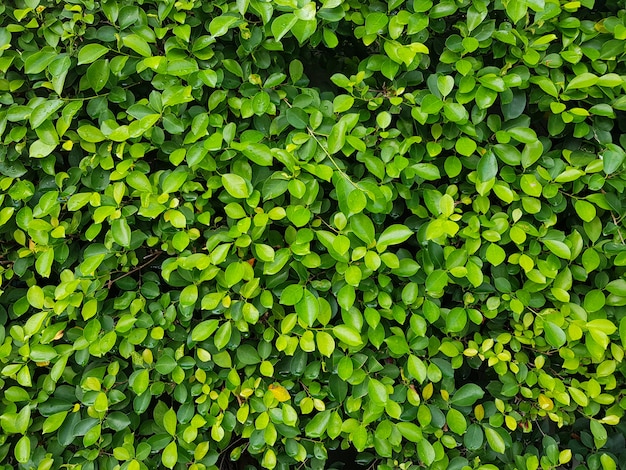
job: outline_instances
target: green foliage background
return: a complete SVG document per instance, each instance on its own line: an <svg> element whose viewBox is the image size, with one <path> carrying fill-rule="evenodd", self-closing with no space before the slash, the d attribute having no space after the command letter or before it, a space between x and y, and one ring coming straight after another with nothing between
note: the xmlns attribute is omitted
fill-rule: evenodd
<svg viewBox="0 0 626 470"><path fill-rule="evenodd" d="M626 98L626 15L624 1L496 0L325 1L201 0L12 0L0 2L0 265L2 294L0 298L0 465L5 469L218 469L245 453L265 468L326 468L334 449L357 449L358 461L375 468L485 469L626 468L624 372L626 297L624 225Z"/></svg>

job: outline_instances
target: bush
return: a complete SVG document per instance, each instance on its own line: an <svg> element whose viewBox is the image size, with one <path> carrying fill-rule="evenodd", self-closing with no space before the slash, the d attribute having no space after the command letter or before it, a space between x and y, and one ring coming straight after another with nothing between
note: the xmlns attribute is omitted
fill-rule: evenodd
<svg viewBox="0 0 626 470"><path fill-rule="evenodd" d="M326 1L77 0L20 0L0 3L0 235L1 239L0 356L0 463L4 469L224 469L233 460L270 469L370 466L381 469L477 469L626 468L624 409L626 319L625 167L626 127L626 14L624 1L494 0Z"/></svg>

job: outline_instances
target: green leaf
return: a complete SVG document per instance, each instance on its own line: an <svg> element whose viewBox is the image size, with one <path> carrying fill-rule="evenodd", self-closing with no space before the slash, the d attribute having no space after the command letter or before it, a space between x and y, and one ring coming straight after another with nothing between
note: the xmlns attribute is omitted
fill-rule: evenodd
<svg viewBox="0 0 626 470"><path fill-rule="evenodd" d="M469 156L473 154L476 150L477 146L476 142L468 137L463 136L458 139L455 144L455 148L458 153L464 156Z"/></svg>
<svg viewBox="0 0 626 470"><path fill-rule="evenodd" d="M271 166L273 163L273 158L272 154L270 150L266 145L258 143L250 143L242 150L245 156L253 162L259 165L264 166Z"/></svg>
<svg viewBox="0 0 626 470"><path fill-rule="evenodd" d="M169 194L178 191L188 178L189 173L186 168L182 167L178 167L182 169L179 172L178 170L171 173L165 178L162 184L162 189L163 193Z"/></svg>
<svg viewBox="0 0 626 470"><path fill-rule="evenodd" d="M454 77L447 75L441 75L437 77L437 88L441 94L444 98L449 95L452 91L454 87Z"/></svg>
<svg viewBox="0 0 626 470"><path fill-rule="evenodd" d="M144 393L147 389L149 385L149 373L147 369L144 369L133 372L129 378L129 385L131 389L135 394L140 395Z"/></svg>
<svg viewBox="0 0 626 470"><path fill-rule="evenodd" d="M36 285L32 285L28 290L27 293L27 299L30 305L40 310L44 305L45 296L42 288ZM32 334L35 332L27 333L28 334ZM41 323L44 321L42 319Z"/></svg>
<svg viewBox="0 0 626 470"><path fill-rule="evenodd" d="M54 251L52 247L47 247L39 254L35 262L35 269L42 277L46 278L50 277L51 272L52 264L54 260Z"/></svg>
<svg viewBox="0 0 626 470"><path fill-rule="evenodd" d="M79 135L84 141L92 143L98 143L102 141L106 138L102 132L97 127L90 125L83 125L78 128L77 131Z"/></svg>
<svg viewBox="0 0 626 470"><path fill-rule="evenodd" d="M562 329L552 322L548 321L544 321L544 328L545 338L548 343L555 348L559 348L565 344L567 340L565 332Z"/></svg>
<svg viewBox="0 0 626 470"><path fill-rule="evenodd" d="M408 359L407 364L407 370L418 382L422 383L426 380L427 376L427 368L423 361L418 357L411 354Z"/></svg>
<svg viewBox="0 0 626 470"><path fill-rule="evenodd" d="M378 113L376 117L376 122L381 129L385 129L386 128L391 124L392 118L390 113L386 111L385 111Z"/></svg>
<svg viewBox="0 0 626 470"><path fill-rule="evenodd" d="M294 14L290 13L287 13L280 16L276 17L273 21L271 25L271 30L274 37L276 41L280 41L291 29L295 25L298 20Z"/></svg>
<svg viewBox="0 0 626 470"><path fill-rule="evenodd" d="M428 276L426 280L425 286L427 291L434 294L438 294L442 293L445 288L448 284L449 279L446 271L442 270L433 270Z"/></svg>
<svg viewBox="0 0 626 470"><path fill-rule="evenodd" d="M626 157L626 152L620 147L614 144L608 143L605 149L602 153L603 167L604 172L608 175L614 173L619 169L620 169Z"/></svg>
<svg viewBox="0 0 626 470"><path fill-rule="evenodd" d="M44 158L51 154L58 145L54 143L48 143L41 140L35 140L30 146L29 150L29 154L30 158L35 158L39 159Z"/></svg>
<svg viewBox="0 0 626 470"><path fill-rule="evenodd" d="M589 422L591 431L594 438L595 445L599 448L603 447L606 442L608 438L608 434L605 427L601 423L594 419L591 419Z"/></svg>
<svg viewBox="0 0 626 470"><path fill-rule="evenodd" d="M297 108L288 108L285 114L288 122L291 126L297 129L306 129L308 125L309 121L309 115L303 109Z"/></svg>
<svg viewBox="0 0 626 470"><path fill-rule="evenodd" d="M52 47L44 47L44 48L28 56L24 61L24 72L27 74L38 74L44 71L57 57L57 53Z"/></svg>
<svg viewBox="0 0 626 470"><path fill-rule="evenodd" d="M249 184L245 179L238 175L230 173L222 174L222 183L227 192L232 196L236 198L244 199L250 197L250 190L248 184Z"/></svg>
<svg viewBox="0 0 626 470"><path fill-rule="evenodd" d="M53 432L57 430L63 423L69 411L65 410L66 411L61 411L53 414L47 417L43 423L42 428L42 433L45 434Z"/></svg>
<svg viewBox="0 0 626 470"><path fill-rule="evenodd" d="M446 118L453 122L458 123L462 123L468 120L469 115L466 108L460 103L448 102L446 101L444 104L444 111Z"/></svg>
<svg viewBox="0 0 626 470"><path fill-rule="evenodd" d="M280 303L284 305L291 306L296 305L303 297L305 288L299 284L291 284L285 288L282 292L280 296Z"/></svg>
<svg viewBox="0 0 626 470"><path fill-rule="evenodd" d="M196 284L190 284L183 289L180 294L180 301L181 305L186 306L192 306L196 303L198 296L198 288Z"/></svg>
<svg viewBox="0 0 626 470"><path fill-rule="evenodd" d="M175 436L176 432L177 424L177 418L176 413L171 407L163 414L163 426L167 433L171 435L171 436Z"/></svg>
<svg viewBox="0 0 626 470"><path fill-rule="evenodd" d="M594 74L588 72L584 72L572 79L568 84L566 90L575 89L586 88L590 87L594 85L598 82L598 77Z"/></svg>
<svg viewBox="0 0 626 470"><path fill-rule="evenodd" d="M363 341L359 332L354 328L347 325L343 324L341 325L337 325L333 327L333 333L336 338L347 345L357 347L362 345Z"/></svg>
<svg viewBox="0 0 626 470"><path fill-rule="evenodd" d="M453 408L448 411L446 417L446 421L450 430L455 433L459 435L463 435L467 429L467 421L464 415L459 411Z"/></svg>
<svg viewBox="0 0 626 470"><path fill-rule="evenodd" d="M483 445L484 439L484 434L482 429L479 424L473 423L468 428L465 434L463 442L466 447L470 450L476 450L480 449Z"/></svg>
<svg viewBox="0 0 626 470"><path fill-rule="evenodd" d="M129 126L129 133L131 138L135 138L140 137L145 134L148 130L152 129L157 122L161 119L161 114L149 114L137 120L131 122Z"/></svg>
<svg viewBox="0 0 626 470"><path fill-rule="evenodd" d="M373 223L369 217L362 213L354 215L350 217L350 227L354 234L361 240L369 245L375 241L375 231Z"/></svg>
<svg viewBox="0 0 626 470"><path fill-rule="evenodd" d="M368 382L368 396L370 400L374 403L378 405L385 405L389 399L388 394L385 385L379 381L371 377Z"/></svg>
<svg viewBox="0 0 626 470"><path fill-rule="evenodd" d="M332 336L328 333L324 331L318 331L316 334L316 342L319 352L323 355L327 357L331 357L335 349L335 342Z"/></svg>
<svg viewBox="0 0 626 470"><path fill-rule="evenodd" d="M100 59L91 64L88 68L86 73L87 79L92 89L97 93L103 89L107 82L109 78L110 68L108 59Z"/></svg>
<svg viewBox="0 0 626 470"><path fill-rule="evenodd" d="M227 321L220 326L215 335L214 340L215 347L219 350L223 349L227 345L231 338L232 332L232 325L230 321Z"/></svg>
<svg viewBox="0 0 626 470"><path fill-rule="evenodd" d="M617 327L611 320L605 319L595 319L587 322L586 327L591 330L596 330L603 333L603 334L610 335L617 331Z"/></svg>
<svg viewBox="0 0 626 470"><path fill-rule="evenodd" d="M574 204L574 208L576 209L576 212L580 218L586 222L591 222L596 216L596 209L594 205L582 199L578 199Z"/></svg>
<svg viewBox="0 0 626 470"><path fill-rule="evenodd" d="M241 20L235 16L219 16L214 18L211 21L209 25L209 33L215 37L222 36L227 33L229 28L239 21Z"/></svg>
<svg viewBox="0 0 626 470"><path fill-rule="evenodd" d="M506 253L504 249L498 245L494 243L490 243L487 249L485 254L488 262L493 266L497 266L504 262L506 258Z"/></svg>
<svg viewBox="0 0 626 470"><path fill-rule="evenodd" d="M353 105L355 100L352 96L343 94L344 95L339 95L334 98L333 103L333 112L337 113L341 113L349 110Z"/></svg>
<svg viewBox="0 0 626 470"><path fill-rule="evenodd" d="M55 113L59 109L63 106L64 102L65 101L54 99L50 100L46 100L35 108L30 115L29 120L30 124L33 129L37 129L39 127Z"/></svg>
<svg viewBox="0 0 626 470"><path fill-rule="evenodd" d="M557 256L566 260L570 260L572 255L570 248L563 242L556 240L544 239L543 241L546 247L553 253Z"/></svg>
<svg viewBox="0 0 626 470"><path fill-rule="evenodd" d="M431 181L437 180L441 178L440 172L438 168L434 165L429 163L418 163L411 166L411 167L417 176L426 180Z"/></svg>
<svg viewBox="0 0 626 470"><path fill-rule="evenodd" d="M449 332L453 333L457 333L462 331L465 327L467 323L467 314L465 309L460 307L452 309L448 314L446 318L446 325Z"/></svg>
<svg viewBox="0 0 626 470"><path fill-rule="evenodd" d="M476 384L468 383L459 388L450 399L450 403L454 405L463 407L466 406L472 406L475 402L483 397L485 392L481 387Z"/></svg>
<svg viewBox="0 0 626 470"><path fill-rule="evenodd" d="M368 14L365 19L365 33L369 35L374 34L383 33L386 26L389 20L388 14L378 12L374 12Z"/></svg>
<svg viewBox="0 0 626 470"><path fill-rule="evenodd" d="M412 442L416 443L424 440L422 432L419 426L414 423L410 422L400 422L395 425L404 438Z"/></svg>
<svg viewBox="0 0 626 470"><path fill-rule="evenodd" d="M176 442L172 441L164 448L161 455L161 459L162 463L166 468L171 469L175 466L178 460L178 450Z"/></svg>
<svg viewBox="0 0 626 470"><path fill-rule="evenodd" d="M87 64L91 64L104 55L109 52L109 48L106 47L100 44L87 44L81 48L78 54L78 65Z"/></svg>
<svg viewBox="0 0 626 470"><path fill-rule="evenodd" d="M47 362L51 361L56 358L58 354L56 350L52 346L39 344L32 347L30 351L30 357L32 361L39 362Z"/></svg>
<svg viewBox="0 0 626 470"><path fill-rule="evenodd" d="M415 233L410 229L404 225L398 224L393 224L386 228L383 232L378 239L377 244L377 249L381 252L385 250L388 245L394 245L402 243Z"/></svg>
<svg viewBox="0 0 626 470"><path fill-rule="evenodd" d="M491 107L495 102L497 98L498 94L494 91L482 85L478 87L475 95L475 99L477 106L481 109L487 109Z"/></svg>
<svg viewBox="0 0 626 470"><path fill-rule="evenodd" d="M334 154L338 152L342 149L345 144L346 134L347 130L345 121L341 120L333 126L328 137L328 151L330 154Z"/></svg>
<svg viewBox="0 0 626 470"><path fill-rule="evenodd" d="M488 444L495 452L503 454L506 450L505 441L496 430L489 426L484 426L484 429Z"/></svg>
<svg viewBox="0 0 626 470"><path fill-rule="evenodd" d="M15 457L18 463L26 464L30 460L31 448L31 444L29 435L23 435L18 441L15 445L14 452Z"/></svg>
<svg viewBox="0 0 626 470"><path fill-rule="evenodd" d="M493 152L487 151L480 159L477 168L478 177L480 181L485 182L489 181L494 178L497 174L498 170L498 165L497 160Z"/></svg>
<svg viewBox="0 0 626 470"><path fill-rule="evenodd" d="M510 19L515 23L525 17L527 12L527 0L509 0L506 4L506 12Z"/></svg>
<svg viewBox="0 0 626 470"><path fill-rule="evenodd" d="M319 302L313 293L311 293L308 289L304 289L302 298L295 304L295 309L299 319L301 319L307 326L312 326L318 317L320 310Z"/></svg>
<svg viewBox="0 0 626 470"><path fill-rule="evenodd" d="M148 192L152 192L152 186L149 180L146 175L138 171L133 171L126 177L126 181L128 185L135 189L142 191Z"/></svg>
<svg viewBox="0 0 626 470"><path fill-rule="evenodd" d="M434 462L436 455L435 451L432 445L428 440L424 438L417 442L417 448L419 457L426 466L430 466Z"/></svg>
<svg viewBox="0 0 626 470"><path fill-rule="evenodd" d="M305 427L305 433L307 437L316 439L322 437L325 432L331 417L331 410L326 410L318 413L309 421Z"/></svg>
<svg viewBox="0 0 626 470"><path fill-rule="evenodd" d="M205 341L207 339L216 331L219 325L219 321L216 319L211 319L200 322L191 332L191 337L192 341L199 342Z"/></svg>
<svg viewBox="0 0 626 470"><path fill-rule="evenodd" d="M94 410L97 412L101 413L105 413L108 409L108 399L106 393L103 392L99 392L94 402Z"/></svg>
<svg viewBox="0 0 626 470"><path fill-rule="evenodd" d="M122 41L125 46L131 49L135 52L144 57L152 57L152 51L147 41L140 36L136 34L130 34L122 38Z"/></svg>
<svg viewBox="0 0 626 470"><path fill-rule="evenodd" d="M129 249L131 241L131 230L127 220L122 218L114 220L111 224L111 233L115 242L120 245Z"/></svg>

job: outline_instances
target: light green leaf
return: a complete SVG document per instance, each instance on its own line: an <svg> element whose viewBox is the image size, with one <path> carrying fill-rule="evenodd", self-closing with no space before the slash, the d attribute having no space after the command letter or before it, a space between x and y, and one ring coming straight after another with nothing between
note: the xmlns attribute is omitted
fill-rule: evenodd
<svg viewBox="0 0 626 470"><path fill-rule="evenodd" d="M323 355L330 358L335 349L335 342L332 336L328 333L324 331L318 331L316 334L316 342L319 352Z"/></svg>
<svg viewBox="0 0 626 470"><path fill-rule="evenodd" d="M152 51L147 41L140 36L136 34L131 34L121 38L124 45L144 57L152 57Z"/></svg>
<svg viewBox="0 0 626 470"><path fill-rule="evenodd" d="M481 387L473 383L469 383L464 385L456 391L450 400L450 403L454 405L463 407L466 406L472 406L475 402L483 397L485 392Z"/></svg>
<svg viewBox="0 0 626 470"><path fill-rule="evenodd" d="M26 464L30 460L31 448L31 444L29 435L23 435L18 441L15 445L14 454L16 459L19 463Z"/></svg>
<svg viewBox="0 0 626 470"><path fill-rule="evenodd" d="M417 442L417 448L419 457L422 461L427 467L431 465L434 462L436 455L435 451L431 443L426 439L422 439Z"/></svg>
<svg viewBox="0 0 626 470"><path fill-rule="evenodd" d="M379 252L384 251L388 245L394 245L402 243L415 233L410 229L404 225L398 224L393 224L386 228L380 236L377 242L377 247L379 250Z"/></svg>
<svg viewBox="0 0 626 470"><path fill-rule="evenodd" d="M411 166L411 167L417 176L426 180L431 181L437 180L441 178L440 172L438 167L433 164L429 163L418 163Z"/></svg>
<svg viewBox="0 0 626 470"><path fill-rule="evenodd" d="M229 28L239 21L241 20L235 16L219 16L212 19L209 25L209 33L215 37L221 36L227 33Z"/></svg>
<svg viewBox="0 0 626 470"><path fill-rule="evenodd" d="M478 177L480 181L485 182L489 181L497 175L498 169L498 165L497 160L493 152L489 151L483 155L479 161L477 168Z"/></svg>
<svg viewBox="0 0 626 470"><path fill-rule="evenodd" d="M404 438L410 441L415 443L419 442L423 440L423 435L421 430L419 426L414 423L410 422L399 422L396 426Z"/></svg>
<svg viewBox="0 0 626 470"><path fill-rule="evenodd" d="M39 127L59 109L64 105L64 101L56 99L47 100L42 103L35 108L30 115L29 119L31 127L36 130Z"/></svg>
<svg viewBox="0 0 626 470"><path fill-rule="evenodd" d="M167 433L172 436L176 436L177 420L177 416L175 411L171 407L163 414L163 426Z"/></svg>
<svg viewBox="0 0 626 470"><path fill-rule="evenodd" d="M572 255L570 248L563 242L556 240L544 239L543 241L546 247L553 253L557 256L566 260L570 260Z"/></svg>
<svg viewBox="0 0 626 470"><path fill-rule="evenodd" d="M81 48L78 54L78 65L89 64L94 62L108 52L110 49L100 44L87 44Z"/></svg>
<svg viewBox="0 0 626 470"><path fill-rule="evenodd" d="M567 340L566 334L562 329L552 322L548 321L544 321L544 328L545 338L548 343L555 348L559 348L565 344Z"/></svg>
<svg viewBox="0 0 626 470"><path fill-rule="evenodd" d="M484 429L488 444L494 451L503 454L506 450L505 442L504 440L497 431L489 426L484 426Z"/></svg>
<svg viewBox="0 0 626 470"><path fill-rule="evenodd" d="M129 225L126 219L123 218L114 220L111 224L111 233L115 242L124 247L129 248L131 241L131 230Z"/></svg>
<svg viewBox="0 0 626 470"><path fill-rule="evenodd" d="M347 325L343 324L341 325L337 325L333 327L333 333L335 337L347 345L357 347L362 345L363 341L359 332L354 328Z"/></svg>
<svg viewBox="0 0 626 470"><path fill-rule="evenodd" d="M211 319L200 322L191 332L191 337L192 341L200 342L204 341L210 337L217 329L219 325L219 321L216 319Z"/></svg>
<svg viewBox="0 0 626 470"><path fill-rule="evenodd" d="M238 175L230 173L222 174L222 183L227 192L232 196L236 198L240 198L244 199L250 197L250 191L248 183L245 179Z"/></svg>
<svg viewBox="0 0 626 470"><path fill-rule="evenodd" d="M291 29L295 25L298 20L294 14L290 13L287 13L280 16L276 17L272 23L271 28L272 33L274 36L276 41L280 41Z"/></svg>
<svg viewBox="0 0 626 470"><path fill-rule="evenodd" d="M575 89L586 88L590 87L594 85L598 82L598 77L594 74L588 72L584 72L572 79L568 84L566 90Z"/></svg>
<svg viewBox="0 0 626 470"><path fill-rule="evenodd" d="M450 430L458 435L462 435L466 432L467 428L467 421L464 415L459 411L453 408L448 411L446 417L446 421Z"/></svg>
<svg viewBox="0 0 626 470"><path fill-rule="evenodd" d="M178 460L178 450L176 442L172 441L164 448L162 452L161 459L162 463L166 468L171 469L175 466Z"/></svg>

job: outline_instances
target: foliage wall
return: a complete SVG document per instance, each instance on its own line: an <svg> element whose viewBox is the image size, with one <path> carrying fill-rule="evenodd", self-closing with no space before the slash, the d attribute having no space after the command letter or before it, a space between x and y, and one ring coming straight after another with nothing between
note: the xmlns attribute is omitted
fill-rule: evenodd
<svg viewBox="0 0 626 470"><path fill-rule="evenodd" d="M269 469L320 469L339 464L338 450L348 450L348 460L379 469L626 469L625 423L626 259L625 233L626 14L622 0L410 0L273 0L11 0L0 2L0 389L0 465L5 469L225 469L235 460Z"/></svg>

